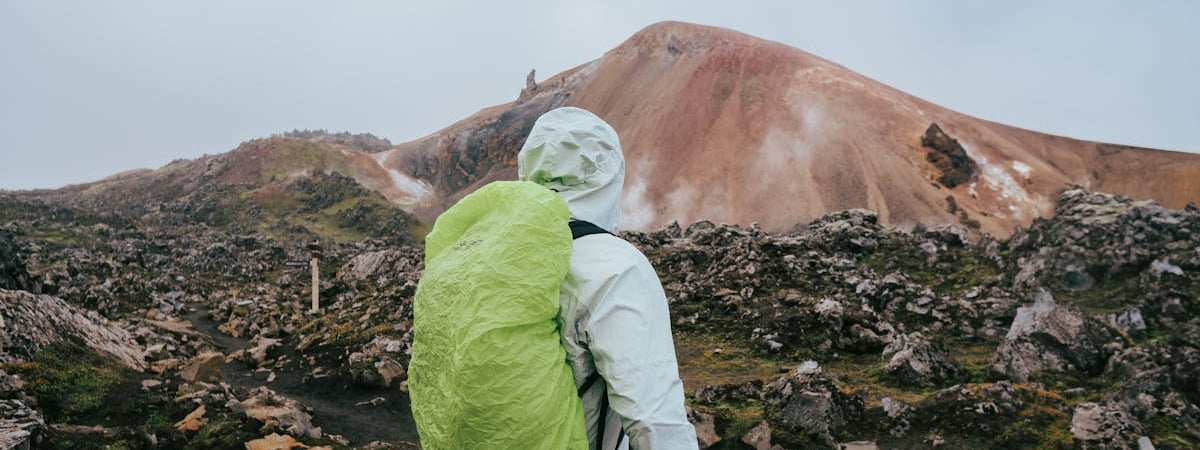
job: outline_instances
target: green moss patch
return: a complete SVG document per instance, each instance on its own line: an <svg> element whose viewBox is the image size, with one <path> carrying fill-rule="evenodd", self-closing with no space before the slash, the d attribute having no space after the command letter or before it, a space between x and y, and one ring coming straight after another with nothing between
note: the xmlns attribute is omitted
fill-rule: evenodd
<svg viewBox="0 0 1200 450"><path fill-rule="evenodd" d="M30 362L11 365L6 369L22 375L26 381L26 388L36 396L40 407L52 422L67 421L96 412L105 407L122 383L122 367L95 354L80 343L59 340L36 353Z"/></svg>

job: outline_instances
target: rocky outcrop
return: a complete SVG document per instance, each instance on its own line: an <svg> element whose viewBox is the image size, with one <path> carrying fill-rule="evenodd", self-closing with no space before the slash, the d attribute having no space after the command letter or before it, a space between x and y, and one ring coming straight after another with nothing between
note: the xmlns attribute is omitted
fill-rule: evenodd
<svg viewBox="0 0 1200 450"><path fill-rule="evenodd" d="M1099 374L1113 351L1113 345L1120 346L1113 331L1101 322L1084 314L1072 306L1057 304L1049 292L1039 291L1032 306L1019 308L1008 334L999 348L990 369L996 375L1022 381L1027 380L1034 373L1043 371L1074 372L1085 376Z"/></svg>
<svg viewBox="0 0 1200 450"><path fill-rule="evenodd" d="M941 172L938 181L947 187L952 188L973 180L977 175L979 170L978 165L967 153L959 142L945 133L935 122L929 126L921 140L922 145L930 149L927 155L927 161L933 164Z"/></svg>
<svg viewBox="0 0 1200 450"><path fill-rule="evenodd" d="M884 369L885 376L893 382L904 385L919 386L941 386L948 380L959 377L962 371L958 363L948 356L941 347L931 342L919 333L898 336L884 351L883 356L890 359Z"/></svg>
<svg viewBox="0 0 1200 450"><path fill-rule="evenodd" d="M1103 398L1105 407L1123 412L1133 421L1149 423L1171 423L1188 430L1200 430L1200 353L1200 348L1194 345L1179 343L1172 345L1161 342L1153 342L1124 349L1111 358L1105 371L1107 376L1117 381L1117 386ZM1134 440L1138 436L1128 433L1119 434L1120 439L1126 442ZM1200 335L1193 330L1187 336L1195 338ZM1195 321L1200 326L1200 318Z"/></svg>
<svg viewBox="0 0 1200 450"><path fill-rule="evenodd" d="M84 311L69 305L61 299L47 295L37 295L22 291L0 290L0 316L4 316L4 325L0 330L0 345L4 350L0 355L0 362L6 363L28 361L38 350L51 343L66 339L76 340L128 367L138 371L147 368L143 356L143 349L126 330L115 326L94 311Z"/></svg>
<svg viewBox="0 0 1200 450"><path fill-rule="evenodd" d="M777 379L764 388L762 396L767 422L770 426L770 441L791 448L797 448L814 445L835 447L838 441L837 437L845 430L863 418L863 400L859 397L843 393L817 362L808 361L793 370L790 376Z"/></svg>

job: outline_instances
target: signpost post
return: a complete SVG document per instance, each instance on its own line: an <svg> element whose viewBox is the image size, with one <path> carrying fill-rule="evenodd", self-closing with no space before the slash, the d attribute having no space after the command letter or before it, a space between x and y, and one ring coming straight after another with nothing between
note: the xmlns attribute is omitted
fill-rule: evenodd
<svg viewBox="0 0 1200 450"><path fill-rule="evenodd" d="M318 261L322 254L321 247L319 241L315 240L305 246L311 253L311 260L288 260L283 264L287 267L291 267L302 268L306 267L311 269L312 291L311 302L311 313L317 313L319 310L319 270ZM3 327L2 319L0 319L0 327Z"/></svg>
<svg viewBox="0 0 1200 450"><path fill-rule="evenodd" d="M311 253L311 264L310 264L312 280L312 298L311 313L316 314L319 309L319 281L318 260L321 255L321 247L319 241L315 240L313 242L309 243L307 247Z"/></svg>

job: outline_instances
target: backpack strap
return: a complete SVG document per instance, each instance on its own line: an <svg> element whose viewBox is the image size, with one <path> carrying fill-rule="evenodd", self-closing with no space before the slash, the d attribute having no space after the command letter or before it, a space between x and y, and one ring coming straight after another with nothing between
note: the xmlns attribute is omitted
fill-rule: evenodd
<svg viewBox="0 0 1200 450"><path fill-rule="evenodd" d="M568 223L572 233L573 239L595 234L605 234L616 235L611 232L589 222L581 220L573 219Z"/></svg>
<svg viewBox="0 0 1200 450"><path fill-rule="evenodd" d="M599 412L599 419L597 433L598 438L602 444L604 439L609 407L607 393L602 394ZM581 397L601 378L598 371L595 371L587 377L581 386L577 389L577 395ZM614 449L618 448L625 435L621 434ZM600 233L591 233L595 235Z"/></svg>
<svg viewBox="0 0 1200 450"><path fill-rule="evenodd" d="M585 236L596 234L607 234L615 236L615 234L587 221L573 219L568 223L574 240ZM599 441L603 442L609 407L607 393L603 393L599 410L599 420L597 433ZM594 371L585 380L581 386L577 389L577 395L582 397L601 377L598 371ZM614 449L619 447L624 438L624 434L621 434Z"/></svg>
<svg viewBox="0 0 1200 450"><path fill-rule="evenodd" d="M583 384L578 388L577 393L578 396L581 396L588 391L595 382L600 379L599 371L593 371L585 380Z"/></svg>

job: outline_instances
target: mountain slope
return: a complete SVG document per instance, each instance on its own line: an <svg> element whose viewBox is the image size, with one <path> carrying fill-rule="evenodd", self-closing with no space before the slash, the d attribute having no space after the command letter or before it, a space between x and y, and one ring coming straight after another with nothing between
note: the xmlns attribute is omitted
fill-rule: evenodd
<svg viewBox="0 0 1200 450"><path fill-rule="evenodd" d="M515 176L515 154L537 114L565 104L590 109L613 124L620 134L628 163L623 212L627 228L648 229L675 220L685 223L703 219L742 224L756 222L768 229L786 229L830 211L857 208L876 209L885 223L900 224L963 222L999 236L1050 212L1057 193L1071 185L1153 199L1175 208L1200 199L1200 155L1097 143L1044 134L966 116L906 94L800 50L725 29L671 22L652 25L596 60L554 76L523 92L521 101L489 108L436 133L381 154L388 167L405 171L433 187L434 193L416 211L427 220L453 201L487 181ZM969 181L951 188L937 181L942 175L921 139L933 123L959 142L978 170L965 175Z"/></svg>

